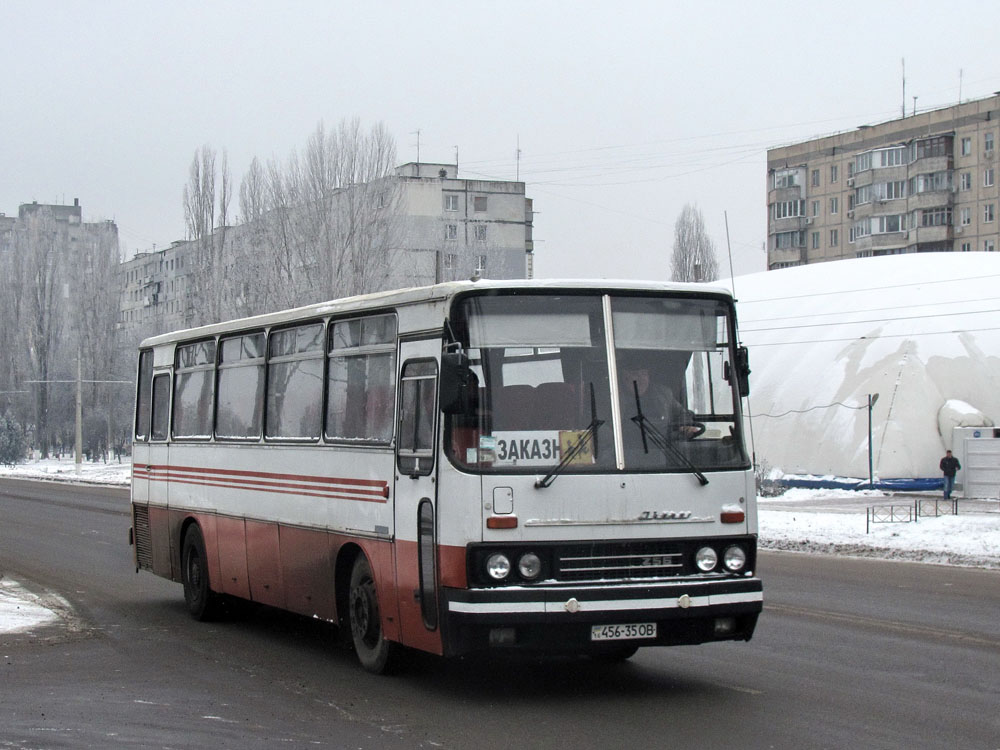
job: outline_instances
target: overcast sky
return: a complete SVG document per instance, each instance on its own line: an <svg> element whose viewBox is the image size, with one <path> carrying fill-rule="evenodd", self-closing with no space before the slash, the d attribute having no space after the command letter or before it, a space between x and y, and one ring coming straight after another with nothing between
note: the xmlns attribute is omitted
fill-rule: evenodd
<svg viewBox="0 0 1000 750"><path fill-rule="evenodd" d="M906 58L906 111L950 105L961 98L980 98L1000 89L1000 39L992 6L980 2L836 3L771 2L422 2L61 2L0 0L4 29L0 53L0 211L12 215L23 202L69 203L79 197L86 220L115 219L128 254L185 238L181 195L193 153L204 144L228 153L235 186L252 158L285 160L322 121L330 128L346 118L385 123L396 138L399 163L416 160L418 129L421 161L454 163L457 149L461 177L513 179L518 172L535 204L536 276L668 279L674 222L686 202L698 204L719 250L720 268L728 272L724 211L728 221L736 274L764 269L766 148L899 116L903 102L901 59Z"/></svg>

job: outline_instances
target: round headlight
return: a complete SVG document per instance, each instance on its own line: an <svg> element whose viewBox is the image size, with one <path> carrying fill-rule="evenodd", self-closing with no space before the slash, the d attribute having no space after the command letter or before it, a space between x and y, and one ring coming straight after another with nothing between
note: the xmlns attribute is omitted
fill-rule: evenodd
<svg viewBox="0 0 1000 750"><path fill-rule="evenodd" d="M724 551L723 562L725 567L730 571L737 572L743 569L746 564L746 553L740 546L730 546Z"/></svg>
<svg viewBox="0 0 1000 750"><path fill-rule="evenodd" d="M717 566L718 558L716 551L710 547L703 547L697 551L695 558L695 562L698 568L704 572L710 572Z"/></svg>
<svg viewBox="0 0 1000 750"><path fill-rule="evenodd" d="M518 570L523 579L532 580L538 577L541 571L541 560L535 553L529 552L520 556L518 563Z"/></svg>
<svg viewBox="0 0 1000 750"><path fill-rule="evenodd" d="M511 570L511 566L510 561L507 556L501 553L494 553L486 560L486 570L489 576L495 580L503 580L508 576Z"/></svg>

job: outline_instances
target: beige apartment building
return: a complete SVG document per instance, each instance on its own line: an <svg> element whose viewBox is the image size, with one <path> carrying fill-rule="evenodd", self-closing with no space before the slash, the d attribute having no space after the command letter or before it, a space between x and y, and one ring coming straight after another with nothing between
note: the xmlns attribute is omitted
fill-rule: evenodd
<svg viewBox="0 0 1000 750"><path fill-rule="evenodd" d="M518 181L460 179L457 164L413 163L398 166L391 179L399 186L399 228L390 273L369 291L424 285L478 276L499 279L519 279L532 277L533 249L533 203L525 194L525 183ZM130 346L146 335L187 327L199 322L197 292L193 276L204 271L199 267L196 242L176 241L167 248L140 253L120 266L120 333ZM241 241L250 228L244 224L226 228L225 245ZM304 291L321 295L327 292L304 285ZM308 277L310 270L303 267L297 271ZM307 296L301 302L313 300Z"/></svg>
<svg viewBox="0 0 1000 750"><path fill-rule="evenodd" d="M995 251L1000 243L997 142L1000 137L1000 92L993 96L769 150L767 159L768 231L768 270L840 259L915 252L948 252Z"/></svg>

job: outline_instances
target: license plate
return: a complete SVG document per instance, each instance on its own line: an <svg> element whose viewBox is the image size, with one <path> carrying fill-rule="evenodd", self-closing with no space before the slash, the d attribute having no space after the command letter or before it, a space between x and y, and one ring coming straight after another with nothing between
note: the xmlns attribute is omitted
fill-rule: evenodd
<svg viewBox="0 0 1000 750"><path fill-rule="evenodd" d="M655 638L657 634L657 623L652 623L597 625L592 626L591 641L606 641Z"/></svg>

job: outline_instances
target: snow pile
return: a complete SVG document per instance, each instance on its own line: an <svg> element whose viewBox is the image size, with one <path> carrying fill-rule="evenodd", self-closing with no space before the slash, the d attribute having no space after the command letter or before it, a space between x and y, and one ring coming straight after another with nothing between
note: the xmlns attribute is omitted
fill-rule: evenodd
<svg viewBox="0 0 1000 750"><path fill-rule="evenodd" d="M1000 569L1000 502L959 501L959 515L921 516L916 522L867 524L867 507L912 506L913 497L894 496L877 491L849 491L792 489L777 498L759 498L759 544L760 548L806 552ZM936 493L925 498L939 497Z"/></svg>
<svg viewBox="0 0 1000 750"><path fill-rule="evenodd" d="M970 422L989 424L1000 422L1000 333L997 323L1000 255L980 252L912 254L831 262L742 276L735 280L741 324L741 339L751 349L751 409L756 455L786 473L868 477L868 396L877 394L872 410L872 448L875 477L939 477L938 460L951 445L950 426Z"/></svg>
<svg viewBox="0 0 1000 750"><path fill-rule="evenodd" d="M30 592L17 582L8 578L1 578L0 583L0 633L25 632L41 626L52 624L60 620L62 616L60 612L71 612L71 607L67 601L51 593L44 598Z"/></svg>
<svg viewBox="0 0 1000 750"><path fill-rule="evenodd" d="M114 461L109 463L84 461L77 467L72 459L47 458L49 459L31 460L11 467L0 464L0 477L14 477L22 479L63 481L110 485L128 485L131 477L131 463L129 457L120 462Z"/></svg>

